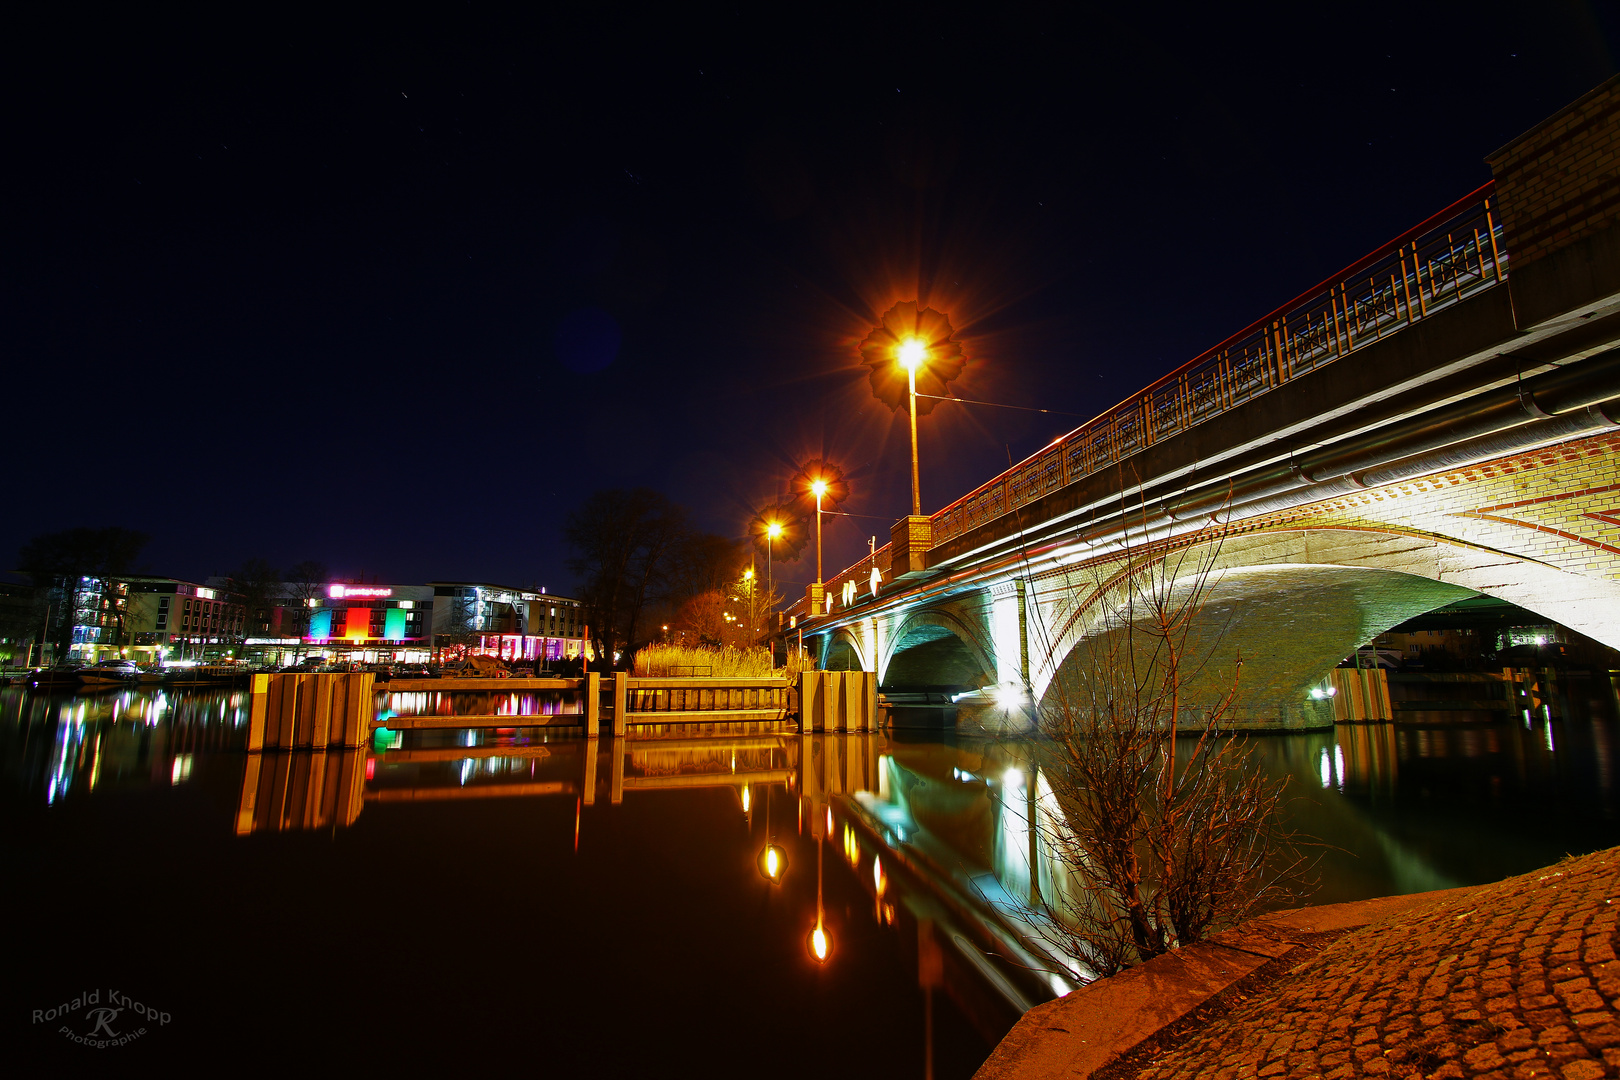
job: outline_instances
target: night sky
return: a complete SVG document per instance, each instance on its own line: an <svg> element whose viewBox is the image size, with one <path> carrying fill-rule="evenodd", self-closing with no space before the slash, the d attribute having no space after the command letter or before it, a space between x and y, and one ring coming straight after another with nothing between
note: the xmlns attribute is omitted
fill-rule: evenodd
<svg viewBox="0 0 1620 1080"><path fill-rule="evenodd" d="M893 302L918 299L950 316L969 359L957 395L1082 414L1072 418L943 404L921 425L923 511L935 510L1490 178L1482 157L1613 73L1620 23L1600 5L1544 0L1511 5L1311 4L1285 18L1149 4L879 8L538 5L528 18L468 6L349 19L217 6L181 15L61 10L9 22L2 51L7 86L0 320L7 462L0 560L37 532L116 524L150 532L146 570L195 579L260 556L281 567L306 558L383 581L482 580L570 589L561 521L595 488L647 485L690 507L702 527L736 537L808 456L842 462L854 492L827 534L828 573L856 558L910 506L905 419L873 399L856 345ZM805 560L777 577L807 579Z"/></svg>

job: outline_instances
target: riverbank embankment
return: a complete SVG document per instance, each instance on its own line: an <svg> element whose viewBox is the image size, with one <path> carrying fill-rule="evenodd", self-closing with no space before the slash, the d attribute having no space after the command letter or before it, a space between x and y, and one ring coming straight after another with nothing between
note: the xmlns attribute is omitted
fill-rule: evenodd
<svg viewBox="0 0 1620 1080"><path fill-rule="evenodd" d="M1168 954L1029 1011L976 1074L980 1080L1097 1076L1101 1080L1165 1080L1387 1076L1436 1078L1548 1076L1571 1080L1620 1075L1620 935L1620 847L1577 858L1490 885L1273 913L1203 943Z"/></svg>

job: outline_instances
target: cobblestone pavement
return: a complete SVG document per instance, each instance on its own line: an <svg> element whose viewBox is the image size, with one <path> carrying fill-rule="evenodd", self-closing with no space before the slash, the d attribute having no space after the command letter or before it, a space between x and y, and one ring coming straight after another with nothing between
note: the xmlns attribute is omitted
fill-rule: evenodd
<svg viewBox="0 0 1620 1080"><path fill-rule="evenodd" d="M1571 1080L1620 1075L1620 963L1615 959L1620 908L1620 847L1577 858L1352 932L1315 958L1149 1062L1135 1074L1142 1080L1181 1080L1185 1078L1294 1077L1558 1078Z"/></svg>

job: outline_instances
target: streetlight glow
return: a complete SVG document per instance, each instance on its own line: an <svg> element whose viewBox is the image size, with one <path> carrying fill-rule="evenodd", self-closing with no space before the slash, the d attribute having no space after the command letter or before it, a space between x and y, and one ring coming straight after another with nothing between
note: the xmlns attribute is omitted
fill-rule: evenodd
<svg viewBox="0 0 1620 1080"><path fill-rule="evenodd" d="M773 521L768 524L767 529L767 535L772 539L779 537L782 531L781 523Z"/></svg>
<svg viewBox="0 0 1620 1080"><path fill-rule="evenodd" d="M815 496L816 502L816 534L817 556L816 580L818 587L823 580L822 565L822 500L827 490L828 486L824 479L818 478L811 483L811 489Z"/></svg>
<svg viewBox="0 0 1620 1080"><path fill-rule="evenodd" d="M926 360L927 351L926 347L922 342L915 339L908 339L900 345L898 352L898 358L901 365L912 371Z"/></svg>

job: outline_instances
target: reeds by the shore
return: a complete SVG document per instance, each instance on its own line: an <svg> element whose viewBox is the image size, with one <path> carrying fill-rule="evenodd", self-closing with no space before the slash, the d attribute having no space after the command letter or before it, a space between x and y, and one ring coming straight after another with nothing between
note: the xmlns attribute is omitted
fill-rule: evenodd
<svg viewBox="0 0 1620 1080"><path fill-rule="evenodd" d="M771 650L763 646L747 648L717 647L695 647L653 642L635 653L633 671L636 676L657 677L676 675L699 676L704 675L720 678L783 677L796 681L800 671L815 668L807 655L790 649L786 666L781 668L774 667Z"/></svg>

